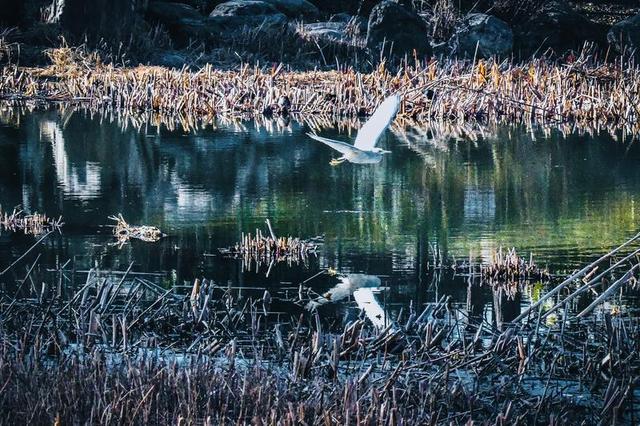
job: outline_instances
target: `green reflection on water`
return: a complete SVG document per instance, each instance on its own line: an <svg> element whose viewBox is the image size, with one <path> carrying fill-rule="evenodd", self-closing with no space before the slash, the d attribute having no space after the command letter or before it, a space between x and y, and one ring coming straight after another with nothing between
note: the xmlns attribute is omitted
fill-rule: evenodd
<svg viewBox="0 0 640 426"><path fill-rule="evenodd" d="M486 256L500 246L516 247L521 253L533 252L541 263L550 263L560 269L572 267L635 234L639 224L634 205L640 193L639 150L603 135L596 137L573 135L565 138L558 132L545 133L518 127L485 129L485 137L478 140L413 138L409 145L390 133L382 145L394 152L377 165L329 165L332 150L304 136L305 127L293 122L287 130L271 132L246 125L248 132L237 132L225 125L191 134L149 128L132 129L107 116L92 117L80 112L63 117L51 111L21 115L20 125L7 125L0 130L0 202L4 206L22 205L26 210L64 215L71 253L87 252L87 242L104 243L110 237L99 230L108 215L120 212L131 222L158 226L172 236L171 244L181 249L172 251L162 245L131 248L125 255L156 269L175 269L180 262L180 275L189 278L189 268L198 270L202 254L234 243L241 234L263 226L264 218L270 217L279 234L306 237L326 235L320 263L366 273L375 264L379 273L414 272L418 265L426 262L433 243L448 257ZM325 135L347 138L325 130Z"/></svg>

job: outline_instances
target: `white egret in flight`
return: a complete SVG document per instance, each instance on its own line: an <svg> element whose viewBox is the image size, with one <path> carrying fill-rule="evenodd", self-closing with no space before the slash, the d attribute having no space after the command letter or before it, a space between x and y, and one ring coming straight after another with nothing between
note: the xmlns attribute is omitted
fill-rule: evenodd
<svg viewBox="0 0 640 426"><path fill-rule="evenodd" d="M308 136L327 145L341 153L342 157L332 160L331 165L337 165L344 161L359 164L374 164L379 163L382 159L383 155L391 152L375 147L375 145L394 118L399 108L401 98L397 95L392 95L384 100L378 107L373 114L366 122L359 131L353 145L343 142L322 137L312 133L307 133Z"/></svg>

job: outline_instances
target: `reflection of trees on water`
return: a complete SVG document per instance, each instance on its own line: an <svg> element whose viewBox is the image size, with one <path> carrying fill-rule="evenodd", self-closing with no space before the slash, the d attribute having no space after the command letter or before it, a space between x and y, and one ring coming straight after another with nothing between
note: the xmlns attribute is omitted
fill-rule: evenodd
<svg viewBox="0 0 640 426"><path fill-rule="evenodd" d="M303 136L305 129L298 123L273 127L271 131L222 123L188 135L143 126L140 132L104 118L99 126L81 111L61 117L54 112L22 115L20 127L0 128L1 178L11 185L0 185L0 202L54 215L64 213L67 234L86 233L86 227L107 223L106 216L120 212L130 223L156 225L173 236L166 245L134 245L121 253L155 269L176 268L179 276L187 279L206 270L201 264L202 253L234 243L241 232L251 231L270 216L279 234L305 237L323 234L327 236L321 263L345 270L392 275L391 294L417 293L417 288L431 288L431 277L425 267L435 243L445 256L487 255L500 245L517 247L521 251L552 249L541 262L564 250L572 254L578 244L608 245L621 239L638 224L633 210L640 176L634 163L639 151L608 140L589 140L578 136L542 138L538 133L516 128L494 128L465 141L432 131L417 132L408 146L390 134L381 144L394 152L375 168L351 165L328 166L333 152ZM237 272L229 272L232 281L237 279ZM466 298L462 287L459 300Z"/></svg>
<svg viewBox="0 0 640 426"><path fill-rule="evenodd" d="M101 167L99 163L87 161L82 164L70 164L66 150L66 146L64 137L61 126L55 121L45 120L40 121L40 132L41 140L48 140L51 144L54 165L58 183L66 198L85 200L99 197L101 194Z"/></svg>

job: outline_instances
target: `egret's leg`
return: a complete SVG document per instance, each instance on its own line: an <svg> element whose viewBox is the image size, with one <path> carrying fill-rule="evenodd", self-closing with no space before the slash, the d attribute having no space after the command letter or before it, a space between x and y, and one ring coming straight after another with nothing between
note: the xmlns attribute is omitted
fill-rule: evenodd
<svg viewBox="0 0 640 426"><path fill-rule="evenodd" d="M335 166L339 165L340 164L345 161L346 161L346 158L343 156L336 159L332 159L330 162L330 165Z"/></svg>

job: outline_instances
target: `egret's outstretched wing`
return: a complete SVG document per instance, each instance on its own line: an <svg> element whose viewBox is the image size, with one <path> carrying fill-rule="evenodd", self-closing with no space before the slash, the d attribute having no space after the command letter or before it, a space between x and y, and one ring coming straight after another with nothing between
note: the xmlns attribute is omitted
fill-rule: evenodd
<svg viewBox="0 0 640 426"><path fill-rule="evenodd" d="M372 150L383 133L390 124L397 112L400 104L400 97L397 95L392 95L384 100L378 107L370 118L366 122L358 132L354 145L357 149L368 151Z"/></svg>
<svg viewBox="0 0 640 426"><path fill-rule="evenodd" d="M334 149L343 154L347 154L358 150L353 146L344 142L339 141L326 138L317 135L312 133L307 133L308 136L329 146Z"/></svg>

